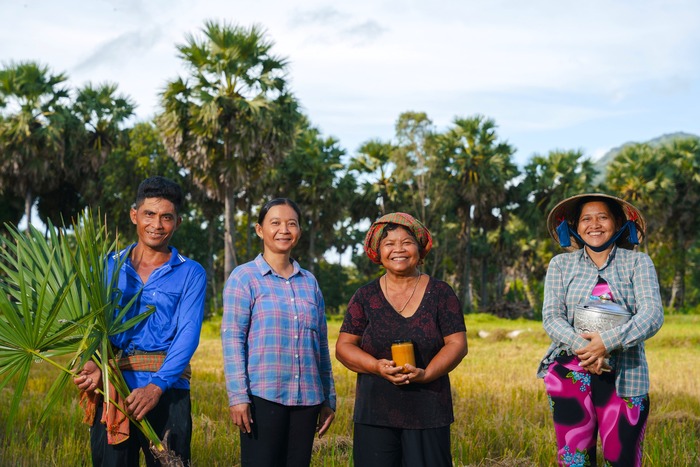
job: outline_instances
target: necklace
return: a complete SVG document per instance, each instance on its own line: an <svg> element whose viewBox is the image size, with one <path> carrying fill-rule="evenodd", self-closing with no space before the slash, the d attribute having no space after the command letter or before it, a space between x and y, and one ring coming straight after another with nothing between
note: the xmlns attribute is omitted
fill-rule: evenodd
<svg viewBox="0 0 700 467"><path fill-rule="evenodd" d="M420 270L418 275L411 293L409 297L400 309L394 308L397 313L402 314L406 307L413 297L415 293L422 274ZM386 291L386 295L387 301L389 300L388 282L386 274L384 276L384 283ZM394 307L393 305L392 303L392 307Z"/></svg>

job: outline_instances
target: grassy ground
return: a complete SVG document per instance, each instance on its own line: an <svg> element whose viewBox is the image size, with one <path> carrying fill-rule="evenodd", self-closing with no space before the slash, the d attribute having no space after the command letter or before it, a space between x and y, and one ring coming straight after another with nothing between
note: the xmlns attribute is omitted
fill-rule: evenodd
<svg viewBox="0 0 700 467"><path fill-rule="evenodd" d="M484 315L468 315L466 319L468 328L469 354L460 366L451 373L456 419L452 427L452 447L455 466L542 466L554 464L554 438L550 415L542 381L535 378L535 369L549 342L538 321L507 321ZM647 351L651 372L651 408L645 445L645 466L700 466L700 384L695 368L700 359L700 316L669 316L659 334L647 342ZM0 466L71 466L90 465L87 426L82 424L75 392L69 391L60 410L53 410L48 421L40 427L36 426L43 397L56 374L45 365L38 364L17 423L8 429L5 425L5 413L11 397L11 386L0 392ZM228 417L217 322L210 322L205 325L200 346L195 356L192 389L194 429L193 448L193 466L230 466L238 464L238 436ZM355 375L333 360L338 398L337 416L329 434L316 442L312 466L352 466L352 415ZM332 349L338 331L339 322L329 322ZM522 331L516 338L507 337L512 330ZM488 336L479 338L478 331L488 331Z"/></svg>

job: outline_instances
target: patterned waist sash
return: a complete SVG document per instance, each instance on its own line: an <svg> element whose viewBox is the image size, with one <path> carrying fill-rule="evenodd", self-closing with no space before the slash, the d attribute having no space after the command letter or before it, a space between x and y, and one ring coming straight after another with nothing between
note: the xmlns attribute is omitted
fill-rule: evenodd
<svg viewBox="0 0 700 467"><path fill-rule="evenodd" d="M80 397L80 404L85 411L84 422L92 426L96 412L96 404L103 402L103 412L101 422L106 425L108 444L118 444L129 438L129 421L124 412L124 401L110 383L109 392L109 398L114 401L121 409L116 408L114 404L109 404L95 391L88 393L81 390ZM111 368L117 367L123 371L136 371L157 372L161 367L166 357L166 352L154 352L136 351L126 354L120 349L110 363ZM191 377L191 366L189 363L180 377L189 381Z"/></svg>
<svg viewBox="0 0 700 467"><path fill-rule="evenodd" d="M116 354L115 359L111 362L116 362L116 366L121 370L132 371L140 371L155 372L160 369L166 357L166 352L156 352L134 351L128 354L120 350ZM192 372L190 363L189 363L180 377L190 381Z"/></svg>

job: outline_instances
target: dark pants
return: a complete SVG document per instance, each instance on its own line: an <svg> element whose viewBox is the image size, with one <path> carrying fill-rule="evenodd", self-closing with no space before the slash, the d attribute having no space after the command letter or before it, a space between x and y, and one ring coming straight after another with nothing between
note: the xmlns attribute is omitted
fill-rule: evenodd
<svg viewBox="0 0 700 467"><path fill-rule="evenodd" d="M192 428L190 391L182 389L171 389L164 392L155 408L148 413L146 417L162 441L167 430L169 432L167 441L169 449L181 458L184 464L189 465L191 456L190 447ZM130 424L130 437L125 441L116 445L107 444L106 426L100 422L102 415L102 404L98 404L94 423L90 430L93 467L135 467L139 465L139 451L143 450L147 465L155 467L161 465L149 451L149 442L136 426Z"/></svg>
<svg viewBox="0 0 700 467"><path fill-rule="evenodd" d="M253 396L251 406L252 417L253 421L252 432L247 434L241 432L241 467L306 467L310 465L314 436L321 406L286 406Z"/></svg>
<svg viewBox="0 0 700 467"><path fill-rule="evenodd" d="M450 426L430 429L403 429L377 426L355 423L354 428L353 457L355 467L445 467L452 466L450 440Z"/></svg>

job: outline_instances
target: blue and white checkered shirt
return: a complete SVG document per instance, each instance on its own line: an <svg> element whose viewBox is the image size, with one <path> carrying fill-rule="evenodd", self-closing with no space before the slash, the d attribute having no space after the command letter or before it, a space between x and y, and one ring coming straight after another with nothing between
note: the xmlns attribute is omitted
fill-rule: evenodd
<svg viewBox="0 0 700 467"><path fill-rule="evenodd" d="M614 246L605 264L599 269L586 253L584 248L574 252L557 255L550 262L546 277L543 310L543 327L553 341L538 369L538 377L544 377L548 367L561 352L570 353L586 346L590 342L578 335L573 326L574 306L588 300L599 276L608 283L615 302L627 308L632 314L632 318L621 326L599 333L608 353L615 351L616 389L619 397L630 397L648 394L649 388L649 373L644 350L644 341L656 334L663 324L664 318L657 275L652 260L644 253L624 249Z"/></svg>
<svg viewBox="0 0 700 467"><path fill-rule="evenodd" d="M250 395L288 406L310 406L323 403L335 410L336 399L328 343L324 301L315 277L293 260L294 271L288 279L276 274L262 256L258 255L256 259L235 268L225 285L221 334L223 349L226 385L230 406L250 402Z"/></svg>

